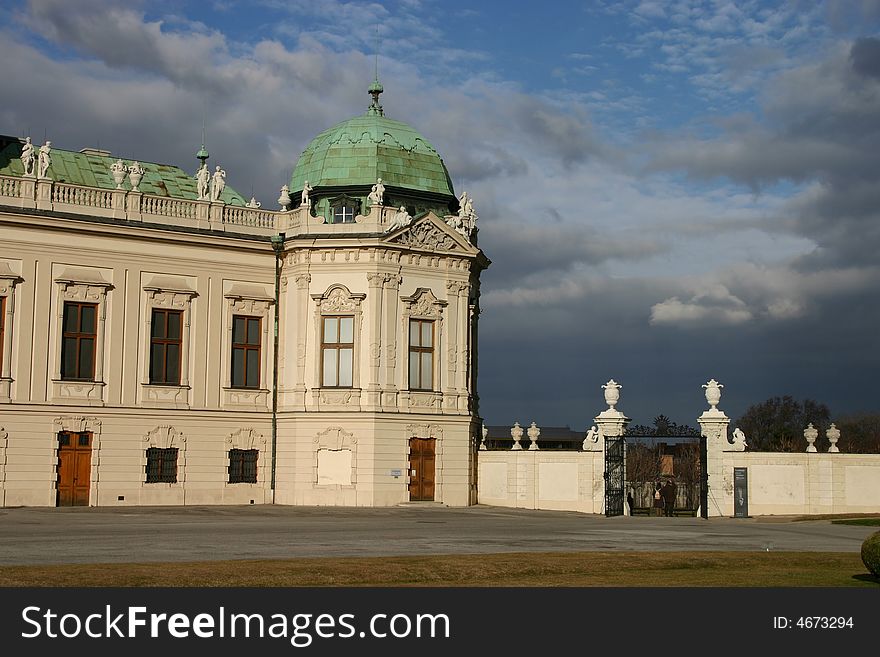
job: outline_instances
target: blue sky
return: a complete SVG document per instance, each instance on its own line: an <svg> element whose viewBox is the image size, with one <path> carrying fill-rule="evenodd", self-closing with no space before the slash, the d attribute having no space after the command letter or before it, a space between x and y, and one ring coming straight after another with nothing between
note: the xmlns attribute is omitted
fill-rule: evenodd
<svg viewBox="0 0 880 657"><path fill-rule="evenodd" d="M386 115L410 123L428 137L443 155L458 193L469 190L480 217L480 245L494 262L483 278L480 377L481 411L488 422L583 426L602 408L600 384L612 377L624 384L620 407L641 423L660 413L690 424L705 406L700 385L713 377L726 384L722 406L734 419L751 403L785 393L827 402L835 413L878 409L873 393L880 357L880 21L880 0L830 0L823 2L646 1L610 2L344 2L337 0L238 2L137 2L37 0L6 3L0 11L0 41L7 73L0 131L49 137L60 147L75 149L98 143L120 155L193 167L204 116L212 160L226 168L230 185L270 206L311 136L366 109L379 29L379 65Z"/></svg>

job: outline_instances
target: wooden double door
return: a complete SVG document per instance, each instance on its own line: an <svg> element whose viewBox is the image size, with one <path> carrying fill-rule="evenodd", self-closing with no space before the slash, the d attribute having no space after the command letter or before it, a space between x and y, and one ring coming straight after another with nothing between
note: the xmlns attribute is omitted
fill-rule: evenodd
<svg viewBox="0 0 880 657"><path fill-rule="evenodd" d="M435 493L435 438L411 438L409 446L410 450L410 457L409 464L410 472L409 495L410 501L433 501Z"/></svg>
<svg viewBox="0 0 880 657"><path fill-rule="evenodd" d="M56 506L89 506L91 453L92 449L92 434L88 432L69 432L65 431L58 434L57 490Z"/></svg>

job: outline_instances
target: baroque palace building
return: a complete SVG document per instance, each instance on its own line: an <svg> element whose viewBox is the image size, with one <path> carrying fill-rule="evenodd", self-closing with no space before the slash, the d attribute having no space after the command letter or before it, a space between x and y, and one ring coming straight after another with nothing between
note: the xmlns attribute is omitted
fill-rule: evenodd
<svg viewBox="0 0 880 657"><path fill-rule="evenodd" d="M384 506L423 500L458 506L476 502L476 447L480 426L476 382L479 276L490 263L477 246L476 214L466 193L457 198L443 161L430 143L409 125L384 117L376 80L367 113L336 125L315 137L302 154L273 212L245 199L225 183L225 170L208 166L204 145L195 177L172 165L124 161L96 148L73 152L32 144L29 138L0 137L0 502L1 506L233 504Z"/></svg>

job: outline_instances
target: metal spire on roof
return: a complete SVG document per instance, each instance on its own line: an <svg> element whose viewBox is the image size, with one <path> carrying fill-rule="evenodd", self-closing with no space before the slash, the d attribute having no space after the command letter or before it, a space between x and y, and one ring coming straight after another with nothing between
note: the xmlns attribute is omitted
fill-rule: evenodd
<svg viewBox="0 0 880 657"><path fill-rule="evenodd" d="M203 114L202 136L201 147L195 156L201 161L202 165L205 165L206 161L209 157L209 154L205 146L205 118Z"/></svg>
<svg viewBox="0 0 880 657"><path fill-rule="evenodd" d="M371 95L372 100L367 113L380 116L384 116L384 112L382 107L379 103L379 95L385 90L379 81L378 74L379 34L379 25L377 22L376 29L376 44L374 70L374 80L367 91Z"/></svg>

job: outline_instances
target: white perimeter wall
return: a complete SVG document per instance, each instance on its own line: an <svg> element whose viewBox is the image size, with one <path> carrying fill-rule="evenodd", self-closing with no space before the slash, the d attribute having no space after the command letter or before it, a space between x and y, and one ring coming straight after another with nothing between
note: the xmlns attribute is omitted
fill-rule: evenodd
<svg viewBox="0 0 880 657"><path fill-rule="evenodd" d="M734 467L748 467L749 515L804 515L852 513L880 513L880 455L802 453L723 452L720 482L717 474L710 476L709 516L734 516L733 477ZM478 503L506 507L604 513L604 452L525 451L478 451Z"/></svg>
<svg viewBox="0 0 880 657"><path fill-rule="evenodd" d="M588 513L602 513L604 509L603 452L524 451L478 451L478 503L508 507L555 510L570 510Z"/></svg>
<svg viewBox="0 0 880 657"><path fill-rule="evenodd" d="M723 465L721 484L713 486L710 476L709 515L733 516L733 467L748 467L748 502L750 515L880 513L880 454L724 452L722 461Z"/></svg>

